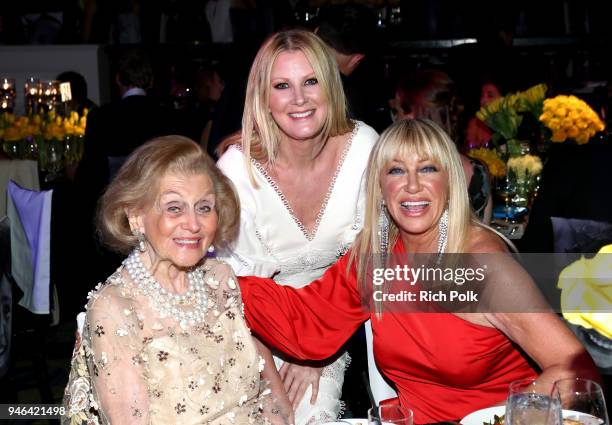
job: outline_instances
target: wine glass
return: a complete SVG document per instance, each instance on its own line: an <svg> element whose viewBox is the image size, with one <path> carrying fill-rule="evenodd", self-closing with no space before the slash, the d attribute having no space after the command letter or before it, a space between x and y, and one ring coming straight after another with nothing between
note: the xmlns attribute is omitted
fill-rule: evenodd
<svg viewBox="0 0 612 425"><path fill-rule="evenodd" d="M562 421L561 416L561 409L558 394L553 391L553 384L539 381L532 379L524 379L515 381L510 384L509 393L506 403L505 419L504 423L507 425L532 425L536 424L547 425L561 425Z"/></svg>
<svg viewBox="0 0 612 425"><path fill-rule="evenodd" d="M383 405L381 406L375 406L369 409L368 410L368 424L373 425L413 425L413 413L410 409L397 405Z"/></svg>
<svg viewBox="0 0 612 425"><path fill-rule="evenodd" d="M512 181L507 177L504 179L500 179L496 187L496 193L504 202L505 207L504 210L504 220L507 224L510 220L511 202L516 192L516 188Z"/></svg>
<svg viewBox="0 0 612 425"><path fill-rule="evenodd" d="M553 391L557 393L564 413L564 418L576 421L586 425L609 425L609 419L606 407L603 391L599 384L591 380L578 378L573 378L559 380L555 382Z"/></svg>

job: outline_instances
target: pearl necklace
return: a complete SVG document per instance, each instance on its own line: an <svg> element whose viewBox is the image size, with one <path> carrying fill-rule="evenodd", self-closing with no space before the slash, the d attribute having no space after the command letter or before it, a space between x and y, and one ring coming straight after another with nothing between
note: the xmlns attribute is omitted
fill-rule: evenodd
<svg viewBox="0 0 612 425"><path fill-rule="evenodd" d="M189 325L193 326L201 323L205 320L208 307L208 298L205 291L204 276L204 271L199 267L192 271L187 273L188 283L188 290L182 295L171 293L159 284L143 264L138 251L136 249L123 261L128 273L142 294L147 297L152 308L160 313L160 318L173 317L183 329ZM181 307L187 305L193 306L188 310Z"/></svg>

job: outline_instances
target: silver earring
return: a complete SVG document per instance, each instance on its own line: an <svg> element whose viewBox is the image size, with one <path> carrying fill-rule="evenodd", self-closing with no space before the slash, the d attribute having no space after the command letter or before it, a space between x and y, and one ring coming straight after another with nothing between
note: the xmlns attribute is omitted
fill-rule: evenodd
<svg viewBox="0 0 612 425"><path fill-rule="evenodd" d="M215 248L214 245L210 245L207 250L209 254L210 253L211 254L215 252Z"/></svg>
<svg viewBox="0 0 612 425"><path fill-rule="evenodd" d="M145 252L146 250L146 240L144 234L138 229L136 228L132 230L132 234L137 238L138 242L138 248L140 252Z"/></svg>
<svg viewBox="0 0 612 425"><path fill-rule="evenodd" d="M386 206L384 200L380 203L379 224L379 229L378 233L380 245L380 253L383 264L386 263L386 258L388 250L389 238L389 219L386 210Z"/></svg>
<svg viewBox="0 0 612 425"><path fill-rule="evenodd" d="M446 208L443 213L439 221L438 227L439 227L438 251L438 255L444 253L447 244L448 232L448 223L449 215L448 208Z"/></svg>

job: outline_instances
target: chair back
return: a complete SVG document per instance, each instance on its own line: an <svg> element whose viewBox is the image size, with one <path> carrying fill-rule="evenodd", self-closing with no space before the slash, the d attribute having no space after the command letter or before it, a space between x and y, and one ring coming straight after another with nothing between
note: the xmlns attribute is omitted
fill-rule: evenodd
<svg viewBox="0 0 612 425"><path fill-rule="evenodd" d="M10 271L10 231L8 218L6 217L0 219L0 380L7 372L9 367L10 359L12 324L12 279Z"/></svg>
<svg viewBox="0 0 612 425"><path fill-rule="evenodd" d="M601 247L612 243L612 223L585 219L568 218L560 217L551 217L553 230L554 246L554 252L561 253L593 253L598 252Z"/></svg>
<svg viewBox="0 0 612 425"><path fill-rule="evenodd" d="M16 283L24 294L19 304L35 314L51 314L50 267L50 244L51 222L52 190L39 192L25 189L10 180L8 187L8 207L7 211L10 222L11 268L12 275Z"/></svg>
<svg viewBox="0 0 612 425"><path fill-rule="evenodd" d="M379 406L381 401L397 397L397 392L391 386L385 378L383 377L376 364L373 351L373 335L372 331L371 320L367 320L365 324L366 345L367 355L368 369L369 383L375 403Z"/></svg>

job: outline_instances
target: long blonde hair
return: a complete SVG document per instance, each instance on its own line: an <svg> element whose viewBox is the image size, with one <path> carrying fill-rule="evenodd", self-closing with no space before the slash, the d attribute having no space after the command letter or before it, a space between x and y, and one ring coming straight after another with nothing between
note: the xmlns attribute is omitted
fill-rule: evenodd
<svg viewBox="0 0 612 425"><path fill-rule="evenodd" d="M242 121L241 142L251 180L254 184L251 158L264 163L274 164L280 141L280 130L269 112L269 103L271 72L274 63L279 54L285 52L302 51L312 67L329 107L329 113L325 120L322 132L323 140L351 131L354 124L347 117L346 101L338 68L335 59L323 41L312 32L303 30L289 30L275 33L265 41L259 50L250 69Z"/></svg>
<svg viewBox="0 0 612 425"><path fill-rule="evenodd" d="M422 158L426 158L437 163L448 173L449 189L448 209L449 213L448 228L447 253L461 253L465 252L470 225L474 221L470 207L465 176L461 160L455 145L446 133L435 122L425 119L411 119L396 122L382 133L370 155L366 175L366 201L364 227L355 240L348 264L348 268L356 261L359 286L364 295L368 291L366 279L367 270L372 264L373 257L380 254L379 219L383 200L380 181L381 174L387 165L394 159L416 153ZM399 235L399 229L391 216L390 218L388 253L392 250Z"/></svg>

